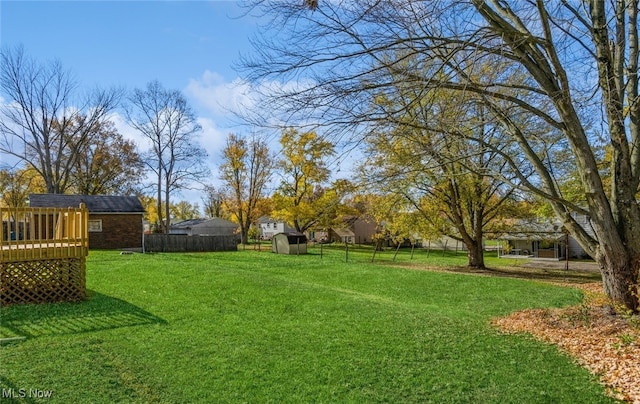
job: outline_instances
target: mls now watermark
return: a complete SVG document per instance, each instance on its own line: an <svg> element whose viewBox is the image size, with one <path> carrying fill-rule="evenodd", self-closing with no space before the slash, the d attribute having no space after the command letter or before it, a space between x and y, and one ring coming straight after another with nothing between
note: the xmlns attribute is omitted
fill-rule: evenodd
<svg viewBox="0 0 640 404"><path fill-rule="evenodd" d="M29 389L23 389L5 388L1 388L1 398L10 398L14 399L19 398L40 398L42 399L47 398L51 398L53 394L53 390Z"/></svg>

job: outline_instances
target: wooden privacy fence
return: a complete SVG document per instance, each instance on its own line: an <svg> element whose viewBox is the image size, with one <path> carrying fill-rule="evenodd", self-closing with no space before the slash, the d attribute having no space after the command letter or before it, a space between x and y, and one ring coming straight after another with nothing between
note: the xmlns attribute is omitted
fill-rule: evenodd
<svg viewBox="0 0 640 404"><path fill-rule="evenodd" d="M144 247L146 252L195 252L218 251L237 251L238 239L236 235L187 235L165 234L145 234L144 239Z"/></svg>
<svg viewBox="0 0 640 404"><path fill-rule="evenodd" d="M82 300L86 294L85 287L86 257L88 253L88 210L82 205L78 208L0 208L0 217L2 224L0 235L0 304L23 303Z"/></svg>

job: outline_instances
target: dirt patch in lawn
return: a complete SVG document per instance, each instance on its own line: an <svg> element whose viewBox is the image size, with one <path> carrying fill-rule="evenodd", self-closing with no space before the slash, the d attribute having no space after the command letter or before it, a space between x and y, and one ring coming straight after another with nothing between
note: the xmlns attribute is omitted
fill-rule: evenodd
<svg viewBox="0 0 640 404"><path fill-rule="evenodd" d="M413 269L474 274L478 275L508 277L537 280L561 283L577 284L599 282L601 281L601 276L597 265L592 261L570 261L567 268L566 262L554 260L522 259L513 259L508 258L501 260L501 266L491 268L477 269L464 266L458 267L432 266L427 267L420 265L409 263L396 264L397 265Z"/></svg>
<svg viewBox="0 0 640 404"><path fill-rule="evenodd" d="M562 350L572 356L578 363L597 375L613 397L636 404L640 404L640 315L633 316L612 312L610 303L604 293L599 270L594 262L586 261L571 261L567 270L564 262L539 260L508 260L504 267L479 270L464 267L452 268L417 268L413 266L410 268L475 274L485 276L502 276L547 281L581 289L584 293L584 300L580 305L561 309L533 309L516 312L506 317L493 320L493 325L505 333L529 333L539 340L556 345Z"/></svg>

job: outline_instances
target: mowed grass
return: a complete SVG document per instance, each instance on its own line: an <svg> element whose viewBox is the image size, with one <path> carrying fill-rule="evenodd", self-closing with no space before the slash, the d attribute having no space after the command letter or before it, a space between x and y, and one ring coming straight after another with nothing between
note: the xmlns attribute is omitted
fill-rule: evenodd
<svg viewBox="0 0 640 404"><path fill-rule="evenodd" d="M503 335L489 326L491 318L529 307L556 307L580 303L579 291L525 280L412 270L370 263L364 250L345 263L343 251L327 249L320 260L318 249L305 256L284 256L250 250L227 253L121 255L111 251L91 251L87 266L88 302L1 308L0 337L25 336L23 341L5 343L0 349L0 380L5 402L30 402L23 399L8 399L6 392L52 391L51 403L93 402L100 403L125 402L207 403L222 402L351 402L596 403L611 402L595 378L553 347L524 336Z"/></svg>

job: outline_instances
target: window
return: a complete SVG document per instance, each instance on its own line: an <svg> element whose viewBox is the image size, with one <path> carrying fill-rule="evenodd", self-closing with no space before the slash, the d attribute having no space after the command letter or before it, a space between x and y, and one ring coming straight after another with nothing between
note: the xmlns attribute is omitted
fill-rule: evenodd
<svg viewBox="0 0 640 404"><path fill-rule="evenodd" d="M100 219L94 219L92 220L88 220L88 231L91 232L102 232L102 220Z"/></svg>

